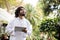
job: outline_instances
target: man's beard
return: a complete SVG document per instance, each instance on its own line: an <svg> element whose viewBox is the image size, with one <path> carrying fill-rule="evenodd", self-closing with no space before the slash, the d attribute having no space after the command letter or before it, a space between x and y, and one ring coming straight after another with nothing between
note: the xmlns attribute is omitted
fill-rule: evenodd
<svg viewBox="0 0 60 40"><path fill-rule="evenodd" d="M23 13L18 14L21 16L25 16L25 13L21 14Z"/></svg>

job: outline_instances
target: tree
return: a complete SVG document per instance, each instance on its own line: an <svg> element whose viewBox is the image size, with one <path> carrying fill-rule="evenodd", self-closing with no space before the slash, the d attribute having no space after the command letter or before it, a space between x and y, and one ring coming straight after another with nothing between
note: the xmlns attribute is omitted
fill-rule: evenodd
<svg viewBox="0 0 60 40"><path fill-rule="evenodd" d="M40 9L42 9L43 12L45 16L47 16L51 13L49 12L53 12L53 10L58 9L58 4L59 6L60 2L59 0L39 0L38 4L37 4ZM53 8L50 7L54 6L53 7Z"/></svg>
<svg viewBox="0 0 60 40"><path fill-rule="evenodd" d="M58 21L57 18L53 19L46 19L41 22L40 28L40 32L42 32L46 33L47 32L48 33L48 37L49 37L53 38L54 36L57 31L57 26L56 28L55 24L56 26ZM55 39L53 39L53 40L54 40Z"/></svg>
<svg viewBox="0 0 60 40"><path fill-rule="evenodd" d="M16 0L0 0L0 7L3 8L7 8L8 13L9 11L10 10L12 6L16 6L20 5L23 1L23 0L17 2Z"/></svg>
<svg viewBox="0 0 60 40"><path fill-rule="evenodd" d="M34 6L33 8L32 5L28 4L26 4L25 7L27 11L26 17L31 23L33 27L33 34L31 39L34 40L35 40L39 39L39 35L37 34L39 34L39 30L38 26L40 23L40 17L36 11Z"/></svg>

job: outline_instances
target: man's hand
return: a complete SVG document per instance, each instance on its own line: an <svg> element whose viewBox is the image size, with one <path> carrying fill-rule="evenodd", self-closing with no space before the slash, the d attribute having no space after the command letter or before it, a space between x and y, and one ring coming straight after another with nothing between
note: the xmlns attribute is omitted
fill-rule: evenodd
<svg viewBox="0 0 60 40"><path fill-rule="evenodd" d="M27 33L27 31L25 27L22 31L22 32Z"/></svg>
<svg viewBox="0 0 60 40"><path fill-rule="evenodd" d="M4 39L8 39L8 36L6 35L4 35Z"/></svg>

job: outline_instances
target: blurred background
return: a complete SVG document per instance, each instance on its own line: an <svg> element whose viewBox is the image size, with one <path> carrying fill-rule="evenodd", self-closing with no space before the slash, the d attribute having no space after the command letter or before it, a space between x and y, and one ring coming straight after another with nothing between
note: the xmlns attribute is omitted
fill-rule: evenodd
<svg viewBox="0 0 60 40"><path fill-rule="evenodd" d="M8 23L12 20L14 19L14 13L17 7L21 6L25 7L25 8L27 11L26 17L31 23L33 27L33 31L31 37L27 37L27 40L59 40L60 38L60 0L0 0L0 38L1 36L1 35L5 33L5 28Z"/></svg>

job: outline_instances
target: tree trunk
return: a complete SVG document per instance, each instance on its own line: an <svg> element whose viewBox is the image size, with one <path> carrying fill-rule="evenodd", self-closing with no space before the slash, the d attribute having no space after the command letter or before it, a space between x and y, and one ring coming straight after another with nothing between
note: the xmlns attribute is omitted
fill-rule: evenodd
<svg viewBox="0 0 60 40"><path fill-rule="evenodd" d="M9 12L10 6L8 0L4 0L8 13Z"/></svg>

